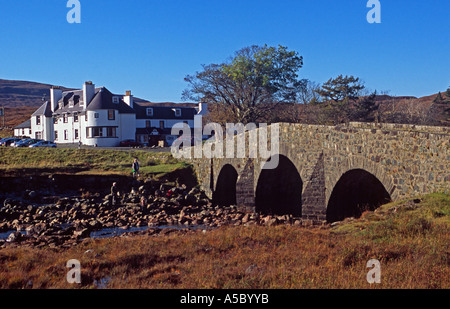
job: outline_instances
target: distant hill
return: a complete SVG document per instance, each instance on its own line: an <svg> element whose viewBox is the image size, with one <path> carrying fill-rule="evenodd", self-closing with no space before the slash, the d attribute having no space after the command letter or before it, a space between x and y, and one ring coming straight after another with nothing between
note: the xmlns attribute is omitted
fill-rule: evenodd
<svg viewBox="0 0 450 309"><path fill-rule="evenodd" d="M39 107L43 104L43 100L50 100L50 89L53 85L35 82L0 79L0 106L12 108L17 107ZM162 103L152 102L139 98L134 97L134 101L140 104L151 105L168 106L176 104L180 106L197 106L197 103L185 103L163 102ZM73 90L74 89L60 86L65 91Z"/></svg>
<svg viewBox="0 0 450 309"><path fill-rule="evenodd" d="M50 97L50 89L52 85L26 81L20 81L8 80L0 79L0 106L7 107L38 107L42 105L42 99L48 100ZM63 90L71 90L68 88L62 87Z"/></svg>

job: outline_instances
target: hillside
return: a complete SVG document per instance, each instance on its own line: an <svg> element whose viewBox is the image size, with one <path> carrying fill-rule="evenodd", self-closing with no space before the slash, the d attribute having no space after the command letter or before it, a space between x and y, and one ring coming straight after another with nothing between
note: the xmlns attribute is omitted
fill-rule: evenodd
<svg viewBox="0 0 450 309"><path fill-rule="evenodd" d="M44 96L47 101L50 96L50 89L52 85L34 82L26 81L20 81L8 80L0 79L0 106L9 107L38 107L42 104L42 100ZM70 90L70 88L62 87L63 90Z"/></svg>

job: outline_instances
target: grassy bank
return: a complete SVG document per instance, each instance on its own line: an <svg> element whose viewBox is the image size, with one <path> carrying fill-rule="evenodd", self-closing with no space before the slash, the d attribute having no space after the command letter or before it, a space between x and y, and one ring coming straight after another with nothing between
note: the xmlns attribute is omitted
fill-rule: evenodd
<svg viewBox="0 0 450 309"><path fill-rule="evenodd" d="M131 165L134 158L137 157L141 165L141 174L144 175L169 173L180 168L186 167L186 165L175 160L170 153L157 153L140 150L132 150L128 151L118 150L94 149L60 149L38 148L34 149L28 148L0 148L0 169L4 174L25 173L29 172L33 173L41 171L51 173L60 171L74 173L109 174L122 174L127 175L131 173Z"/></svg>
<svg viewBox="0 0 450 309"><path fill-rule="evenodd" d="M252 226L227 227L205 232L193 232L183 235L176 233L166 235L96 240L88 240L77 247L64 251L56 251L21 248L0 249L0 288L96 288L96 283L104 279L108 288L216 288L220 289L273 288L289 289L318 288L400 288L413 289L450 288L449 270L450 216L450 195L432 194L424 197L420 203L405 201L385 205L375 212L368 212L360 219L347 221L329 228L306 228L290 226L276 226L272 227ZM82 269L82 285L69 285L65 280L67 272L66 262L71 259L79 259ZM368 285L366 278L368 270L365 265L371 258L381 261L382 283L377 285Z"/></svg>

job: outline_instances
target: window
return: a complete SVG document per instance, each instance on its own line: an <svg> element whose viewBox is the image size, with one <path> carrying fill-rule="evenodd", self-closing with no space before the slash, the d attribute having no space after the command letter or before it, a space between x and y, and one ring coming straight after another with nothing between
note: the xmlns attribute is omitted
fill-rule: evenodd
<svg viewBox="0 0 450 309"><path fill-rule="evenodd" d="M68 123L68 114L63 114L63 123Z"/></svg>
<svg viewBox="0 0 450 309"><path fill-rule="evenodd" d="M99 117L99 113L94 113L94 118L98 119Z"/></svg>
<svg viewBox="0 0 450 309"><path fill-rule="evenodd" d="M77 129L74 130L74 135L75 139L79 139L79 130Z"/></svg>
<svg viewBox="0 0 450 309"><path fill-rule="evenodd" d="M114 127L108 127L107 130L107 137L116 137L116 128Z"/></svg>
<svg viewBox="0 0 450 309"><path fill-rule="evenodd" d="M150 128L151 126L151 121L147 120L146 123L146 128Z"/></svg>
<svg viewBox="0 0 450 309"><path fill-rule="evenodd" d="M114 96L112 100L114 102L112 103L118 104L119 102L119 97L115 96Z"/></svg>
<svg viewBox="0 0 450 309"><path fill-rule="evenodd" d="M103 135L103 128L101 127L95 127L93 128L92 129L92 137L102 137Z"/></svg>
<svg viewBox="0 0 450 309"><path fill-rule="evenodd" d="M85 120L87 123L88 119L88 112L86 112L85 115Z"/></svg>
<svg viewBox="0 0 450 309"><path fill-rule="evenodd" d="M68 140L68 130L64 130L64 140Z"/></svg>
<svg viewBox="0 0 450 309"><path fill-rule="evenodd" d="M42 132L35 132L35 138L38 139L42 139Z"/></svg>
<svg viewBox="0 0 450 309"><path fill-rule="evenodd" d="M58 123L58 117L54 117L53 119L53 123L56 124Z"/></svg>
<svg viewBox="0 0 450 309"><path fill-rule="evenodd" d="M147 108L146 111L146 115L150 117L154 116L153 115L153 108Z"/></svg>
<svg viewBox="0 0 450 309"><path fill-rule="evenodd" d="M181 117L181 109L177 109L179 108L175 109L175 116L177 117Z"/></svg>
<svg viewBox="0 0 450 309"><path fill-rule="evenodd" d="M74 114L74 122L78 122L79 120L78 114L76 111Z"/></svg>
<svg viewBox="0 0 450 309"><path fill-rule="evenodd" d="M115 110L108 110L108 120L115 120Z"/></svg>
<svg viewBox="0 0 450 309"><path fill-rule="evenodd" d="M58 131L54 131L55 139L56 140L58 140Z"/></svg>
<svg viewBox="0 0 450 309"><path fill-rule="evenodd" d="M36 116L36 125L40 125L41 124L41 120L40 116Z"/></svg>
<svg viewBox="0 0 450 309"><path fill-rule="evenodd" d="M160 128L164 128L165 127L165 123L162 119L162 121L160 121Z"/></svg>

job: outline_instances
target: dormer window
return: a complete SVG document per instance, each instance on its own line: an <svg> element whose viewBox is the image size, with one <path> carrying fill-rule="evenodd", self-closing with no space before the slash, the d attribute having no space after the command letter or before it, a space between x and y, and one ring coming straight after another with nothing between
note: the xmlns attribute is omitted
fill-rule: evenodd
<svg viewBox="0 0 450 309"><path fill-rule="evenodd" d="M153 108L147 108L146 111L146 115L150 117L153 117Z"/></svg>
<svg viewBox="0 0 450 309"><path fill-rule="evenodd" d="M113 103L118 104L119 102L119 97L115 96L114 95L112 99Z"/></svg>
<svg viewBox="0 0 450 309"><path fill-rule="evenodd" d="M62 109L64 107L64 103L60 102L62 103L59 103L59 109Z"/></svg>

